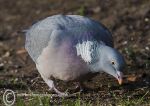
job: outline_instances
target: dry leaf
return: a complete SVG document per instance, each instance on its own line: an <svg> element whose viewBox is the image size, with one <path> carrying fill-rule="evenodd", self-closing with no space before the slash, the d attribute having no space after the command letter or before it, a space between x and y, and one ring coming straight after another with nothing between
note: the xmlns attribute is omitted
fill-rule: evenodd
<svg viewBox="0 0 150 106"><path fill-rule="evenodd" d="M15 53L17 54L21 54L26 53L26 50L23 48L19 50Z"/></svg>
<svg viewBox="0 0 150 106"><path fill-rule="evenodd" d="M132 81L132 82L136 81L137 77L138 76L132 75L130 76L128 76L127 79L128 81Z"/></svg>

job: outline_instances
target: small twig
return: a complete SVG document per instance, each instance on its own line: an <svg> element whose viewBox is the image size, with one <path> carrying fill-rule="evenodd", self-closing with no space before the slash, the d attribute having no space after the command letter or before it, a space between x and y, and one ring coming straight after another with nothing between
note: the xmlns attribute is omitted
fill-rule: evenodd
<svg viewBox="0 0 150 106"><path fill-rule="evenodd" d="M148 88L149 87L144 87L135 89L136 90L140 90Z"/></svg>
<svg viewBox="0 0 150 106"><path fill-rule="evenodd" d="M149 92L148 90L138 101L137 103L138 105Z"/></svg>
<svg viewBox="0 0 150 106"><path fill-rule="evenodd" d="M40 77L37 77L31 80L33 82L31 86L32 86L37 82Z"/></svg>

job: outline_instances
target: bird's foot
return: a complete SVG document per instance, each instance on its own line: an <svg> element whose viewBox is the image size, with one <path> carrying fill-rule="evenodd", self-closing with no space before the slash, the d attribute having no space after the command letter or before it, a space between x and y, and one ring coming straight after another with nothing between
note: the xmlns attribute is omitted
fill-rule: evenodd
<svg viewBox="0 0 150 106"><path fill-rule="evenodd" d="M84 88L78 85L76 85L75 90L76 91L78 91L83 92L84 90Z"/></svg>
<svg viewBox="0 0 150 106"><path fill-rule="evenodd" d="M68 92L62 92L58 90L55 88L54 87L54 91L58 94L59 97L67 97L69 95Z"/></svg>
<svg viewBox="0 0 150 106"><path fill-rule="evenodd" d="M57 96L61 97L65 97L69 96L69 94L65 92L62 92L57 94L59 95Z"/></svg>
<svg viewBox="0 0 150 106"><path fill-rule="evenodd" d="M68 93L66 92L62 92L57 89L54 85L54 82L53 81L48 79L49 80L45 79L45 81L49 87L49 90L53 91L58 94L55 96L64 97L68 96Z"/></svg>
<svg viewBox="0 0 150 106"><path fill-rule="evenodd" d="M76 91L85 92L86 90L83 84L79 82L78 82L75 88Z"/></svg>
<svg viewBox="0 0 150 106"><path fill-rule="evenodd" d="M56 97L65 97L69 96L69 93L67 92L62 92L56 89L57 88L53 89L50 88L49 90L53 92L54 94L53 93L51 98Z"/></svg>

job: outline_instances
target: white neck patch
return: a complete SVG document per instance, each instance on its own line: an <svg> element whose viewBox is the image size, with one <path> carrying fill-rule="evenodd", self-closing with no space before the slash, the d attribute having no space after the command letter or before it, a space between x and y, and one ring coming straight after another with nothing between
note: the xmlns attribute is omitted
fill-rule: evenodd
<svg viewBox="0 0 150 106"><path fill-rule="evenodd" d="M84 61L88 63L92 63L93 61L97 60L97 49L98 43L95 41L83 41L82 43L78 43L76 46L77 54L78 56L82 56L81 57Z"/></svg>

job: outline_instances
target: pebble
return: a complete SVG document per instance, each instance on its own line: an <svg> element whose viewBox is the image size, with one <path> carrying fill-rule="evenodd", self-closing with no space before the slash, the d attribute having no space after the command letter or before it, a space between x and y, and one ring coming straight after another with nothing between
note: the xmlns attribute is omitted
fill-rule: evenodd
<svg viewBox="0 0 150 106"><path fill-rule="evenodd" d="M10 56L10 52L8 51L2 56L5 57L9 57Z"/></svg>
<svg viewBox="0 0 150 106"><path fill-rule="evenodd" d="M145 48L146 50L150 50L150 48L146 46Z"/></svg>
<svg viewBox="0 0 150 106"><path fill-rule="evenodd" d="M145 18L145 22L148 22L149 20L149 18Z"/></svg>
<svg viewBox="0 0 150 106"><path fill-rule="evenodd" d="M0 70L3 70L4 68L4 63L0 63Z"/></svg>
<svg viewBox="0 0 150 106"><path fill-rule="evenodd" d="M127 41L125 41L121 44L125 45L129 42Z"/></svg>
<svg viewBox="0 0 150 106"><path fill-rule="evenodd" d="M93 7L93 12L96 13L100 12L101 8L99 7L95 7L94 9Z"/></svg>

